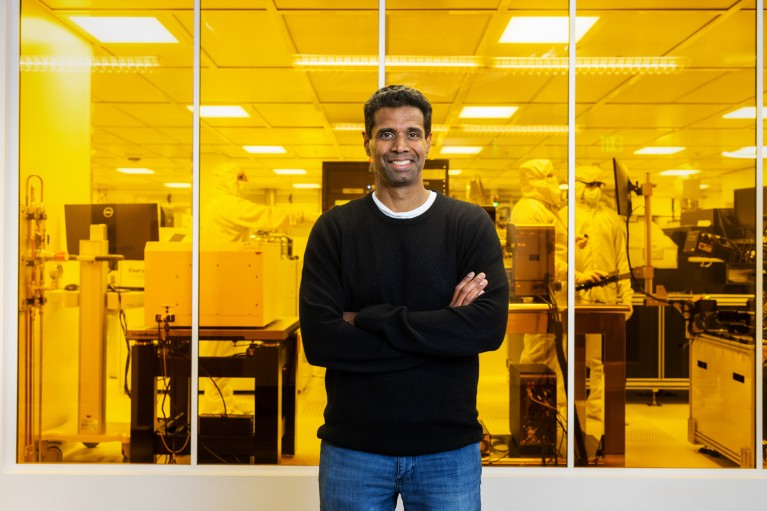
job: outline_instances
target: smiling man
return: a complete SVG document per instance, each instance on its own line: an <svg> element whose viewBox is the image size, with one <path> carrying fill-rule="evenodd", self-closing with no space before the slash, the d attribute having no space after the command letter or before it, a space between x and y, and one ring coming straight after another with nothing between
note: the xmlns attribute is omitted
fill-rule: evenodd
<svg viewBox="0 0 767 511"><path fill-rule="evenodd" d="M317 220L307 243L300 293L300 315L303 344L310 363L327 368L325 421L317 433L322 440L319 481L322 510L393 510L400 495L406 508L465 511L480 509L481 431L476 406L479 353L499 348L504 337L507 317L508 288L501 247L493 223L481 207L441 195L424 187L422 172L431 144L431 105L419 91L397 84L377 90L365 105L364 145L376 178L376 191L364 197L330 209Z"/></svg>

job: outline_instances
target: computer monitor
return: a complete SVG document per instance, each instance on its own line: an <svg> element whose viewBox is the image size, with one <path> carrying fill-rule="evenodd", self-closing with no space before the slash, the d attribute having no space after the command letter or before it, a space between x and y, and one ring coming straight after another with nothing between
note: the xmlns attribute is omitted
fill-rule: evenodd
<svg viewBox="0 0 767 511"><path fill-rule="evenodd" d="M632 211L631 192L639 192L638 186L632 184L629 178L628 172L624 166L615 158L613 158L613 164L615 187L615 196L616 208L619 215L629 217Z"/></svg>
<svg viewBox="0 0 767 511"><path fill-rule="evenodd" d="M734 190L734 214L736 222L742 227L754 233L756 226L756 187L738 189ZM767 203L767 187L763 187L763 205Z"/></svg>
<svg viewBox="0 0 767 511"><path fill-rule="evenodd" d="M144 251L147 241L159 241L159 208L157 203L141 204L110 204L69 204L64 206L67 250L70 254L79 254L79 241L89 239L90 233L90 225L97 224L105 224L107 228L107 235L109 242L109 254L123 255L125 260L144 260Z"/></svg>

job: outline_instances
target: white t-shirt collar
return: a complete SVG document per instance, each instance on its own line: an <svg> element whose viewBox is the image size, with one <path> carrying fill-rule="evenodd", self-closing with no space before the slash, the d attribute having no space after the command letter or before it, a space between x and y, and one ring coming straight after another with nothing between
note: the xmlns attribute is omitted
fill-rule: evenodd
<svg viewBox="0 0 767 511"><path fill-rule="evenodd" d="M419 207L407 212L397 212L393 211L382 203L377 197L375 192L373 192L373 199L378 208L386 215L392 218L401 219L407 219L414 218L422 214L429 209L436 199L436 192L430 189L428 199Z"/></svg>

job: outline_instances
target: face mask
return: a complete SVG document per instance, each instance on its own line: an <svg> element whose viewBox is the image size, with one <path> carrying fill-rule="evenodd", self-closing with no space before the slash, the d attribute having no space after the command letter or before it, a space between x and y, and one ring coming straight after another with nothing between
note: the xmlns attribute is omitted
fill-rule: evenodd
<svg viewBox="0 0 767 511"><path fill-rule="evenodd" d="M547 187L549 203L556 207L560 206L561 198L561 191L558 184L555 179L549 182Z"/></svg>
<svg viewBox="0 0 767 511"><path fill-rule="evenodd" d="M601 190L597 187L592 188L586 188L583 193L583 202L590 207L595 207L598 203L601 197Z"/></svg>
<svg viewBox="0 0 767 511"><path fill-rule="evenodd" d="M238 179L237 184L238 182L238 191L241 196L248 196L254 192L254 188L249 181L243 180Z"/></svg>

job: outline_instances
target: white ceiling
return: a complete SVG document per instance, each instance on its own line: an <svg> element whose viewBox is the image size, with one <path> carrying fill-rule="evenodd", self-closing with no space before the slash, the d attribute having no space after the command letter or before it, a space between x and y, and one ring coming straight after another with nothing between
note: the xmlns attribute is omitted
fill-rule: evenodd
<svg viewBox="0 0 767 511"><path fill-rule="evenodd" d="M599 16L599 21L578 44L577 57L684 57L687 67L673 74L576 74L576 161L610 167L613 156L619 158L639 180L649 171L661 185L657 172L671 168L701 168L704 181L716 189L731 174L754 168L754 160L724 158L722 152L755 145L754 120L723 120L722 115L735 107L755 105L755 14L753 1L717 0L579 0L579 15ZM202 104L242 105L251 115L246 119L202 119L200 128L203 175L218 161L240 160L262 187L289 190L293 182L321 182L322 160L365 160L359 132L333 129L339 123L362 123L362 105L377 86L377 70L309 70L293 66L294 55L378 55L377 0L202 0ZM133 164L156 169L155 181L191 180L192 114L187 109L193 98L193 8L190 0L41 0L55 17L94 44L96 55L159 57L160 68L147 73L92 74L94 187L134 187L135 177L121 176L113 169ZM443 145L480 145L483 149L478 156L450 157L450 167L464 169L461 178L451 178L451 190L460 190L475 174L481 177L485 188L506 197L517 194L519 165L529 158L551 158L562 176L566 176L567 134L532 134L473 133L462 130L458 114L464 105L516 105L520 110L501 125L567 125L567 74L517 74L490 68L468 71L400 67L387 73L386 83L404 83L421 89L434 105L434 124L448 128L435 133L431 155L440 159ZM388 1L386 41L388 55L503 57L567 57L565 45L510 45L497 42L511 15L567 15L567 1L502 0ZM179 40L179 44L100 44L71 23L67 15L80 14L156 15ZM632 152L647 145L685 146L687 150L672 156L638 156ZM242 145L284 145L287 154L265 157L246 153ZM308 176L274 176L273 168L305 168ZM475 120L471 124L500 124Z"/></svg>

